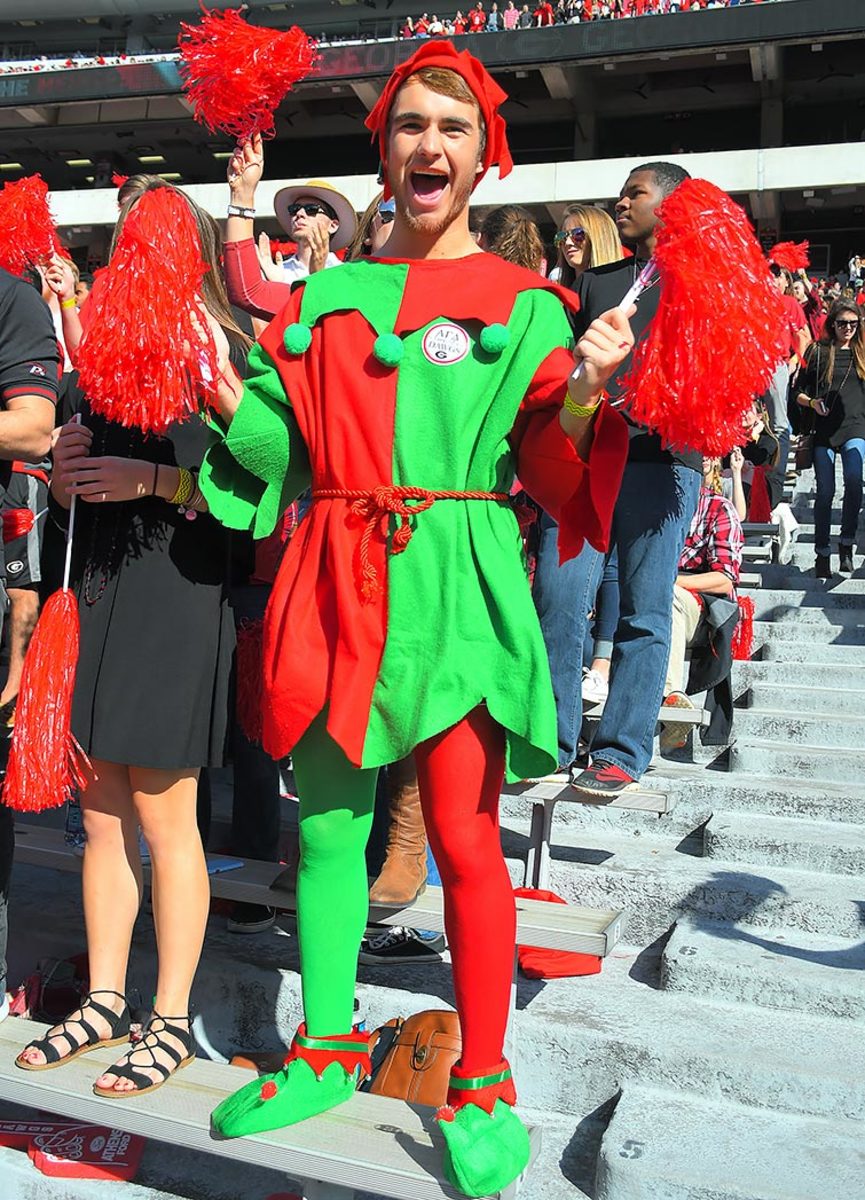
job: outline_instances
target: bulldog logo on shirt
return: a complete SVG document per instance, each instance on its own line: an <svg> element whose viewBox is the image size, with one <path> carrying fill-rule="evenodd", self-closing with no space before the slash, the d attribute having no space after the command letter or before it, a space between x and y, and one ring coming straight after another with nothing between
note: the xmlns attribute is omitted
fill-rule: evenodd
<svg viewBox="0 0 865 1200"><path fill-rule="evenodd" d="M436 365L450 365L462 361L468 354L470 347L470 340L465 330L453 323L443 323L435 326L428 330L422 341L422 350L427 360Z"/></svg>

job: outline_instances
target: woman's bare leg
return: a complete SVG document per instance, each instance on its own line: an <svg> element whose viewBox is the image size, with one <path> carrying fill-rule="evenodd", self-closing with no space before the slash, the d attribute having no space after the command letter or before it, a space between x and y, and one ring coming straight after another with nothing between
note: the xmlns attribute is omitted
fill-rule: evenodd
<svg viewBox="0 0 865 1200"><path fill-rule="evenodd" d="M159 961L154 1011L166 1018L183 1018L175 1023L186 1029L192 983L201 953L209 908L210 892L203 850L196 821L197 770L172 771L132 767L128 768L137 818L150 850L154 918ZM163 1076L148 1063L152 1060L146 1051L137 1051L128 1056L133 1067L156 1082ZM97 1080L98 1086L123 1091L135 1090L135 1083L108 1072ZM185 1047L169 1035L159 1036L185 1056ZM168 1067L173 1065L171 1058L156 1049L156 1057Z"/></svg>
<svg viewBox="0 0 865 1200"><path fill-rule="evenodd" d="M123 765L93 759L88 777L88 786L81 796L82 816L87 837L82 868L83 905L87 938L91 992L116 992L120 995L99 994L94 997L97 1002L117 1013L123 1010L128 960L133 927L141 901L142 884L137 825L128 768ZM89 1007L85 1018L101 1037L108 1038L111 1031L107 1021ZM45 1063L45 1056L41 1051L29 1048L21 1054L22 1059L35 1065ZM70 1042L59 1035L52 1040L58 1051L65 1056L70 1050ZM80 1045L86 1038L86 1030L73 1024L70 1031ZM79 1013L77 1009L67 1020L74 1022Z"/></svg>

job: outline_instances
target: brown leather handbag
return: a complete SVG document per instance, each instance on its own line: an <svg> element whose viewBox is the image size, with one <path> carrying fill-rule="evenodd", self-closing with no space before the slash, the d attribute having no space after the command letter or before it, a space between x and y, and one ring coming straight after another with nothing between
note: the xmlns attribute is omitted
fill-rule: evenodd
<svg viewBox="0 0 865 1200"><path fill-rule="evenodd" d="M461 1037L458 1016L455 1012L446 1010L427 1010L405 1019L395 1018L374 1032L371 1043L374 1070L372 1080L362 1088L374 1094L386 1095L418 1104L439 1107L445 1103L451 1066L459 1059L461 1052Z"/></svg>

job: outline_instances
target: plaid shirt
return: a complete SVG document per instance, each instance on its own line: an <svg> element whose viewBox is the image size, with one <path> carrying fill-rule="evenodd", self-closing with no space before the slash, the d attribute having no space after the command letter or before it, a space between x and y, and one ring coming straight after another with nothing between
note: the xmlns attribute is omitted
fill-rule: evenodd
<svg viewBox="0 0 865 1200"><path fill-rule="evenodd" d="M703 487L701 491L696 511L679 562L680 573L698 573L716 571L724 573L735 586L738 582L741 565L744 539L741 522L731 501Z"/></svg>

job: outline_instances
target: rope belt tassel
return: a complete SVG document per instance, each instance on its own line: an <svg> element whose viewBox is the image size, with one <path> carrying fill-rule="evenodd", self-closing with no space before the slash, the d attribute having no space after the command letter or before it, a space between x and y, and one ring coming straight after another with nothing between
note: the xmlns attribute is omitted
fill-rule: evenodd
<svg viewBox="0 0 865 1200"><path fill-rule="evenodd" d="M394 485L380 485L371 490L331 489L318 489L312 492L312 500L329 499L350 501L350 511L366 520L360 543L361 590L364 601L371 601L381 588L381 582L371 556L371 542L376 533L386 542L389 531L390 516L394 516L399 520L391 541L390 552L397 555L405 550L413 534L411 519L414 515L426 511L438 500L473 500L507 502L510 498L506 492L431 490L418 487Z"/></svg>

